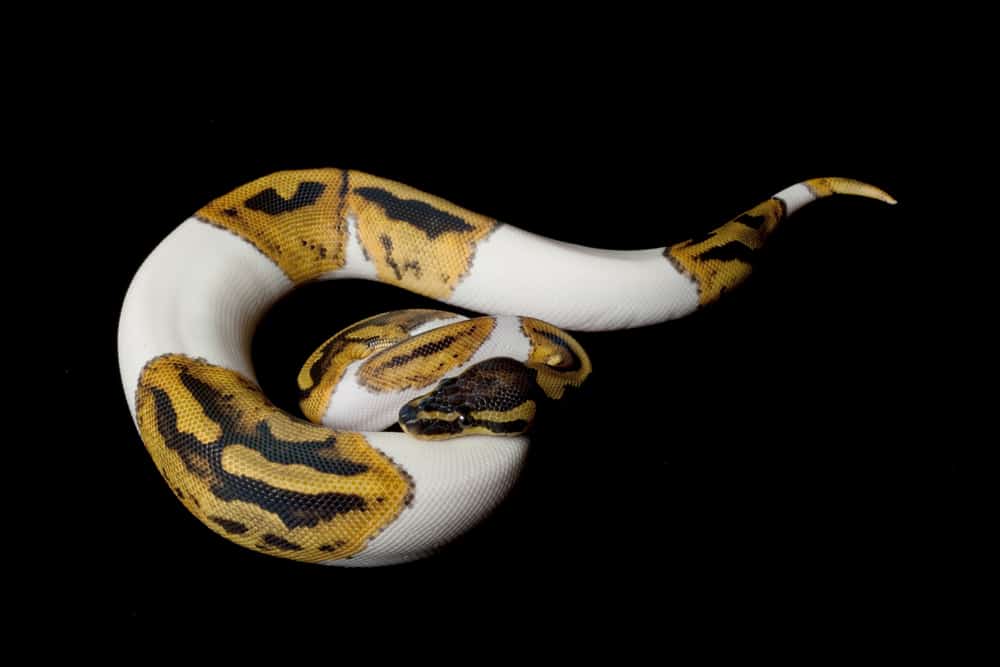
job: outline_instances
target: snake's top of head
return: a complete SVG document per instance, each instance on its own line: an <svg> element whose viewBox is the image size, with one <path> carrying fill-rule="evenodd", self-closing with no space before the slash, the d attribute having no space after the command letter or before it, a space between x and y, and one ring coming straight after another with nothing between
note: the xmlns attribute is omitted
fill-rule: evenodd
<svg viewBox="0 0 1000 667"><path fill-rule="evenodd" d="M404 431L420 439L444 439L467 435L521 435L529 429L534 419L538 401L545 397L536 381L537 371L514 359L499 357L486 360L472 366L460 375L440 382L434 390L405 404L399 412L399 422Z"/></svg>

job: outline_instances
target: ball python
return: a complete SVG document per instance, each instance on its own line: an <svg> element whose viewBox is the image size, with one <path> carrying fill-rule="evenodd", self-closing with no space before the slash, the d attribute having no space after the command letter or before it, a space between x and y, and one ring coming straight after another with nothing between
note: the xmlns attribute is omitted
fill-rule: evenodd
<svg viewBox="0 0 1000 667"><path fill-rule="evenodd" d="M524 462L528 441L525 435L540 402L557 399L588 377L592 362L566 330L595 331L640 327L683 316L713 302L747 278L756 252L782 220L810 202L839 193L896 203L890 195L873 186L846 178L817 178L793 185L705 235L662 248L631 251L595 249L549 239L467 210L406 185L357 171L328 168L280 172L259 178L211 201L169 234L141 264L126 293L118 330L119 365L128 405L145 447L178 500L207 527L235 543L258 552L307 562L355 566L389 565L428 556L484 518L508 494ZM348 327L318 347L297 377L305 420L275 408L255 382L249 347L256 323L274 302L299 284L335 278L361 278L389 284L488 316L467 318L434 309L385 312ZM403 432L383 431L398 420Z"/></svg>

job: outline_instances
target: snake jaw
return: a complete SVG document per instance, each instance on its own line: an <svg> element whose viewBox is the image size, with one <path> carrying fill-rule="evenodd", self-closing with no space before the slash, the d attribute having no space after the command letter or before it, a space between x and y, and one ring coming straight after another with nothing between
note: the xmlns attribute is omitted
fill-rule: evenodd
<svg viewBox="0 0 1000 667"><path fill-rule="evenodd" d="M458 421L457 414L443 413L426 409L423 407L428 399L432 397L433 393L419 397L408 403L401 408L399 414L399 424L404 432L416 438L426 440L448 439L462 435L463 424ZM434 413L441 413L435 417L429 416Z"/></svg>

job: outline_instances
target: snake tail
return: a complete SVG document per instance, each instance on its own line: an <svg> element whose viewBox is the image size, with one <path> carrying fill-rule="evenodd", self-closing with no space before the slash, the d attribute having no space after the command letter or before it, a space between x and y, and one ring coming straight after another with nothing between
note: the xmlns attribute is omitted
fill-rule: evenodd
<svg viewBox="0 0 1000 667"><path fill-rule="evenodd" d="M766 240L783 220L809 203L837 194L858 196L877 200L890 204L898 203L891 195L872 185L848 178L827 177L807 180L785 189L721 226L699 237L673 245L665 249L665 254L673 263L677 270L691 277L698 284L698 305L706 305L718 300L725 292L733 289L745 281L751 273L757 251L762 248Z"/></svg>

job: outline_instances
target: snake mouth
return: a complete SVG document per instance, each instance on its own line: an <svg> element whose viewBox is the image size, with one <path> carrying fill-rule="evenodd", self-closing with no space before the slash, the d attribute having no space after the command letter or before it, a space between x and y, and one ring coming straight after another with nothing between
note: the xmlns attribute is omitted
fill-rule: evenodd
<svg viewBox="0 0 1000 667"><path fill-rule="evenodd" d="M458 418L446 419L438 417L430 418L417 406L411 402L401 408L399 414L399 424L403 431L413 437L426 440L454 438L465 434L464 424L459 422Z"/></svg>
<svg viewBox="0 0 1000 667"><path fill-rule="evenodd" d="M405 430L412 428L417 421L417 417L418 411L416 407L410 403L406 403L399 411L399 425Z"/></svg>
<svg viewBox="0 0 1000 667"><path fill-rule="evenodd" d="M468 435L516 436L524 434L531 427L531 419L517 418L503 421L480 419L464 411L442 414L435 410L437 416L429 417L427 411L421 410L419 406L408 403L401 408L399 415L399 423L403 431L415 438L423 440L439 440L455 438ZM530 400L525 409L534 415L534 402Z"/></svg>

